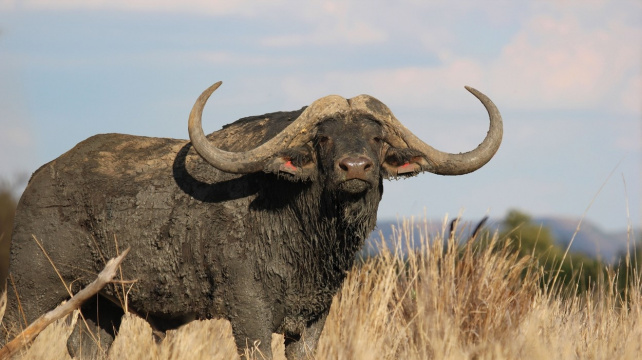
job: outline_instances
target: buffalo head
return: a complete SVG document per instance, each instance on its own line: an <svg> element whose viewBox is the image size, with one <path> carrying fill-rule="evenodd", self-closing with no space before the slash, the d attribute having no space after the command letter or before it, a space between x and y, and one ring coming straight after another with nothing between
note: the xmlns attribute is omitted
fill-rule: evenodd
<svg viewBox="0 0 642 360"><path fill-rule="evenodd" d="M214 167L229 173L245 174L263 171L280 174L293 181L304 180L322 181L328 187L347 194L358 194L379 185L382 178L408 177L426 171L441 175L460 175L475 171L488 162L499 148L502 138L502 120L498 110L491 100L480 92L470 87L465 88L479 99L488 111L490 119L490 129L485 139L476 149L462 154L452 154L437 150L422 141L397 120L388 107L372 96L362 95L349 99L334 95L327 96L317 100L305 109L297 119L271 139L251 150L243 152L230 152L222 150L209 143L202 129L201 118L203 108L208 98L222 83L218 82L200 94L190 114L188 128L191 141L199 154Z"/></svg>

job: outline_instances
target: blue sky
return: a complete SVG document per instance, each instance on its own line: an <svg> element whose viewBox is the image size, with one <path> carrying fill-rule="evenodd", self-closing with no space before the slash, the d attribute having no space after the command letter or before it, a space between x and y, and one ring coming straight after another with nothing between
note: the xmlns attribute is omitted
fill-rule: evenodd
<svg viewBox="0 0 642 360"><path fill-rule="evenodd" d="M606 1L236 1L0 0L0 176L10 180L21 174L30 173L93 134L112 132L187 139L187 116L199 92L218 80L225 82L209 102L203 117L207 133L241 117L281 110L294 110L330 93L350 97L365 93L381 99L409 129L441 151L462 152L472 149L484 138L488 123L484 109L462 86L474 86L495 101L505 120L504 142L495 158L483 168L467 176L447 177L425 174L411 179L387 182L378 217L414 216L441 217L461 213L472 221L484 216L503 217L508 209L518 208L534 215L580 217L590 205L586 218L609 230L626 228L628 222L641 225L642 119L642 3L634 0Z"/></svg>

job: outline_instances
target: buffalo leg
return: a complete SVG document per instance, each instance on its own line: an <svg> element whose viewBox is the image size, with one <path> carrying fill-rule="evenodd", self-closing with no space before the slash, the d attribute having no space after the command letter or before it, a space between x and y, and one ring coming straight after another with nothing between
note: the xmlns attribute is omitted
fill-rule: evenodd
<svg viewBox="0 0 642 360"><path fill-rule="evenodd" d="M112 343L114 339L112 334L110 334L105 330L96 325L93 320L89 319L83 320L79 318L74 329L67 342L67 348L70 355L71 356L81 359L94 359L104 357Z"/></svg>
<svg viewBox="0 0 642 360"><path fill-rule="evenodd" d="M231 323L237 347L240 353L244 352L247 347L252 348L257 340L260 342L258 347L266 359L272 359L271 340L273 329L273 325L272 310L265 298L262 286L259 282L254 281L250 271L246 268L240 267L234 270L235 276L229 283L231 289L227 295L228 316Z"/></svg>
<svg viewBox="0 0 642 360"><path fill-rule="evenodd" d="M28 237L22 238L14 235L13 241L10 266L11 277L7 284L7 304L5 316L0 331L4 332L0 341L0 346L6 340L10 340L39 317L59 305L62 301L67 300L70 296L50 263L46 258L34 239ZM18 253L16 249L22 250Z"/></svg>
<svg viewBox="0 0 642 360"><path fill-rule="evenodd" d="M70 355L82 358L93 359L105 354L111 345L121 322L124 311L118 306L106 298L100 295L96 295L84 303L81 308L85 320L79 319L67 343L67 347Z"/></svg>
<svg viewBox="0 0 642 360"><path fill-rule="evenodd" d="M231 320L234 336L239 353L243 353L246 348L252 348L257 341L259 342L258 347L267 360L272 358L271 343L272 332L271 325L263 315L269 312L265 310L257 311L246 310L253 307L255 310L257 305L262 307L262 304L243 302L234 312L234 316Z"/></svg>

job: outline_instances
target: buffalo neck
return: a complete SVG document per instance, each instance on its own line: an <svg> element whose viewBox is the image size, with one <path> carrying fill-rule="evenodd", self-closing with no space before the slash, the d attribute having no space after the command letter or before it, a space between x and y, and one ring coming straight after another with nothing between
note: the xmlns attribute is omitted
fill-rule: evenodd
<svg viewBox="0 0 642 360"><path fill-rule="evenodd" d="M265 255L257 261L257 274L295 274L296 279L290 279L295 283L306 284L310 282L332 288L338 288L370 232L374 229L378 205L381 198L382 184L361 194L348 196L328 189L321 181L299 182L290 182L283 180L277 182L278 186L272 186L260 192L250 207L256 209L253 214L261 226L254 230L261 240L256 246L259 254Z"/></svg>

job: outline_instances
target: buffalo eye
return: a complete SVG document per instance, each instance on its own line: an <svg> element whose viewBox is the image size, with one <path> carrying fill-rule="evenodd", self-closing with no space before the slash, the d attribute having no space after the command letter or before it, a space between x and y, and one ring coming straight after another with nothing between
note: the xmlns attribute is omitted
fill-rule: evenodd
<svg viewBox="0 0 642 360"><path fill-rule="evenodd" d="M382 166L387 177L395 178L400 176L404 177L409 176L413 176L424 170L428 164L424 154L416 150L407 148L403 149L395 148L389 148L386 153Z"/></svg>
<svg viewBox="0 0 642 360"><path fill-rule="evenodd" d="M266 164L264 171L270 173L274 173L282 175L287 179L294 180L307 180L311 178L316 170L316 166L313 160L312 149L306 145L307 146L286 149L275 156L271 161Z"/></svg>
<svg viewBox="0 0 642 360"><path fill-rule="evenodd" d="M318 145L326 145L330 140L328 136L321 135L317 137L316 141Z"/></svg>

